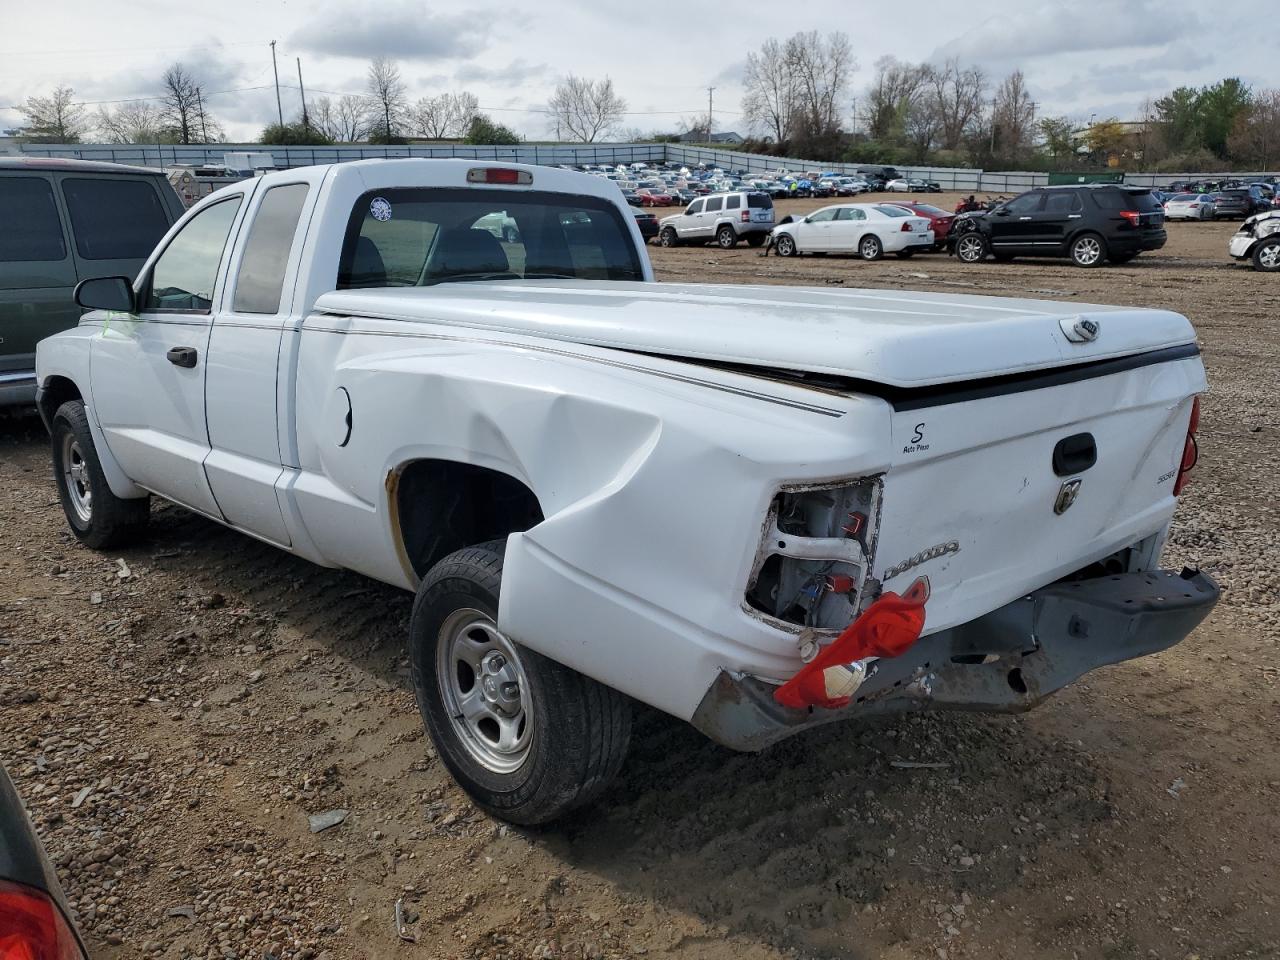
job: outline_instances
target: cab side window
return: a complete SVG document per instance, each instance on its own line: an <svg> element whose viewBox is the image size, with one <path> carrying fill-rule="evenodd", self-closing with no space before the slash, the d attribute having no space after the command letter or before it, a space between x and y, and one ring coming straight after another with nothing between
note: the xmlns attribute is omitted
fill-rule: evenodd
<svg viewBox="0 0 1280 960"><path fill-rule="evenodd" d="M1039 211L1044 195L1039 192L1032 192L1016 198L1007 204L1006 208L1012 215L1028 215Z"/></svg>
<svg viewBox="0 0 1280 960"><path fill-rule="evenodd" d="M816 223L832 221L836 219L836 216L839 211L835 208L827 208L816 212L808 217L809 223Z"/></svg>
<svg viewBox="0 0 1280 960"><path fill-rule="evenodd" d="M285 273L302 209L309 187L305 184L290 184L269 189L260 203L249 232L238 271L233 304L233 312L274 315L279 312Z"/></svg>
<svg viewBox="0 0 1280 960"><path fill-rule="evenodd" d="M0 262L47 262L64 260L68 254L61 223L50 181L41 177L2 177L0 184Z"/></svg>
<svg viewBox="0 0 1280 960"><path fill-rule="evenodd" d="M713 197L707 199L706 212L717 212L721 210L723 205L723 197Z"/></svg>
<svg viewBox="0 0 1280 960"><path fill-rule="evenodd" d="M725 209L730 210L739 209L741 199L740 195L734 194L725 198Z"/></svg>
<svg viewBox="0 0 1280 960"><path fill-rule="evenodd" d="M209 313L212 307L213 293L219 267L230 231L243 196L238 195L206 208L189 221L171 241L153 266L141 307L143 311L191 313Z"/></svg>
<svg viewBox="0 0 1280 960"><path fill-rule="evenodd" d="M698 199L690 204L686 211L686 215L695 215L701 213L703 209L704 203L704 199Z"/></svg>

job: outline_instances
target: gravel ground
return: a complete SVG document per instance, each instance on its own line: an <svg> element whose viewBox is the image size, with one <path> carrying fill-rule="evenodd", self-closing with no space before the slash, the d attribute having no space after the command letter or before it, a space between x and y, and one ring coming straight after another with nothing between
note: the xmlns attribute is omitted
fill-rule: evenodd
<svg viewBox="0 0 1280 960"><path fill-rule="evenodd" d="M35 419L0 420L0 757L26 799L97 958L616 958L1080 958L1280 957L1280 766L1275 747L1280 730L1277 362L1280 358L1275 278L1236 267L1224 255L1232 224L1172 224L1170 245L1127 266L1087 271L1048 261L966 267L940 255L867 263L845 258L761 259L755 249L650 249L660 280L866 285L1173 307L1198 325L1212 384L1201 425L1201 465L1180 509L1166 563L1197 561L1225 585L1224 602L1188 641L1155 657L1099 671L1025 717L912 717L824 728L753 756L728 753L666 717L642 711L624 774L599 805L552 830L517 831L482 816L449 780L422 733L410 690L404 644L410 597L354 575L318 569L174 508L157 504L149 542L118 554L94 555L68 536L50 479L46 439ZM345 810L340 824L313 834L308 816ZM892 760L932 762L938 766L901 770ZM398 901L405 921L401 940L392 917ZM797 200L780 212L820 206Z"/></svg>

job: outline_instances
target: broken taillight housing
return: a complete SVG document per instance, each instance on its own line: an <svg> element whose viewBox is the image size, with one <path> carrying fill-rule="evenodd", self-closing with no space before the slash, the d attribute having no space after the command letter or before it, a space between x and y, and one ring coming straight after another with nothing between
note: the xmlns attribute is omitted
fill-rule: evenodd
<svg viewBox="0 0 1280 960"><path fill-rule="evenodd" d="M1140 225L1141 219L1141 214L1139 211L1131 210L1121 210L1120 215L1129 222L1132 226L1136 227Z"/></svg>
<svg viewBox="0 0 1280 960"><path fill-rule="evenodd" d="M1177 477L1173 491L1174 496L1178 496L1186 486L1191 472L1198 462L1198 448L1196 436L1198 430L1200 415L1200 397L1196 396L1193 400L1190 418L1182 456Z"/></svg>
<svg viewBox="0 0 1280 960"><path fill-rule="evenodd" d="M874 556L881 489L880 477L872 477L823 485L787 487L778 493L771 503L745 597L749 607L787 627L842 631L872 598L864 597L866 574Z"/></svg>
<svg viewBox="0 0 1280 960"><path fill-rule="evenodd" d="M35 889L0 879L0 960L84 960L84 955L76 938L60 909L49 895Z"/></svg>

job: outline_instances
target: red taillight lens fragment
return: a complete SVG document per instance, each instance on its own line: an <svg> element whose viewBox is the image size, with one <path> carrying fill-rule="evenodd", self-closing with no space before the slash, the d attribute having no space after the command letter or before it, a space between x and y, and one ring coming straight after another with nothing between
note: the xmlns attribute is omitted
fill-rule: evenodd
<svg viewBox="0 0 1280 960"><path fill-rule="evenodd" d="M1137 211L1127 210L1120 211L1122 217L1128 221L1132 226L1139 226L1141 219L1141 213Z"/></svg>
<svg viewBox="0 0 1280 960"><path fill-rule="evenodd" d="M0 880L0 960L84 960L84 956L75 937L58 907L47 895L31 888Z"/></svg>
<svg viewBox="0 0 1280 960"><path fill-rule="evenodd" d="M900 232L911 232L913 228L911 222L904 222L900 228Z"/></svg>
<svg viewBox="0 0 1280 960"><path fill-rule="evenodd" d="M1200 416L1200 399L1197 395L1193 401L1186 439L1177 477L1173 492L1175 496L1179 495L1185 487L1188 481L1192 470L1198 462L1198 446L1196 436L1198 431Z"/></svg>

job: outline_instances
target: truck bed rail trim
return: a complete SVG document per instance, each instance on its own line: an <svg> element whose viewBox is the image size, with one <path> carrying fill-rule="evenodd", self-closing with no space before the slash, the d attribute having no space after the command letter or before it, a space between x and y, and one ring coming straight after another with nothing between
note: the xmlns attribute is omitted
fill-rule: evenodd
<svg viewBox="0 0 1280 960"><path fill-rule="evenodd" d="M750 399L758 400L834 418L843 417L846 411L788 398L638 364L526 342L470 337L439 333L388 331L372 331L365 329L344 330L305 323L300 330L329 334L382 337L468 343L531 351L595 363L716 390ZM654 356L658 360L681 362L681 358ZM324 314L327 316L353 318L360 315L344 314ZM750 369L741 372L750 374Z"/></svg>

